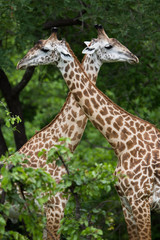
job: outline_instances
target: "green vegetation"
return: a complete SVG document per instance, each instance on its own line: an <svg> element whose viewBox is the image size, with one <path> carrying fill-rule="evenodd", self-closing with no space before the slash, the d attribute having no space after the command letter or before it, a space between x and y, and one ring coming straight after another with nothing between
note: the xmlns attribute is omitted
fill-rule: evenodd
<svg viewBox="0 0 160 240"><path fill-rule="evenodd" d="M0 0L0 20L1 24L0 39L0 155L7 151L12 154L39 130L50 122L59 112L67 96L68 89L58 69L52 66L43 66L29 69L25 72L16 70L17 63L38 40L48 38L51 26L59 26L59 31L58 35L60 39L65 38L79 59L83 57L81 52L85 46L83 42L98 36L94 28L95 23L102 24L108 35L117 39L139 57L140 63L134 66L124 63L103 64L98 77L97 86L115 102L126 110L154 124L160 128L160 82L159 73L160 59L159 55L160 49L160 20L159 15L160 1L156 0L135 1L131 0L99 0L95 1L91 0L48 0L44 1L38 0L16 0L12 1L6 0ZM22 183L24 190L34 192L34 197L39 199L38 204L42 205L48 197L40 197L39 193L50 191L64 190L66 194L73 190L65 211L65 218L62 220L63 224L60 230L62 234L62 239L73 240L86 239L111 240L128 239L125 225L119 200L113 185L116 180L112 175L116 166L116 158L110 146L92 125L88 123L82 140L69 162L66 162L66 145L56 151L51 150L50 155L57 154L63 158L69 171L61 183L56 186L48 174L44 173L41 169L23 169L20 165L22 156L15 154L7 161L7 156L0 159L7 165L10 161L15 167L10 171L3 167L2 172L5 177L2 183L7 195L7 204L0 204L0 213L4 212L0 217L0 239L42 239L42 229L44 225L43 210L37 214L37 207L33 200L27 200L33 214L29 214L27 207L20 217L20 222L7 229L5 217L8 216L10 204L14 203L24 205L24 201L18 196L14 183ZM152 234L153 240L160 239L159 227L160 217L152 213ZM30 184L31 178L35 185ZM57 164L62 164L59 158ZM22 133L20 138L17 133Z"/></svg>

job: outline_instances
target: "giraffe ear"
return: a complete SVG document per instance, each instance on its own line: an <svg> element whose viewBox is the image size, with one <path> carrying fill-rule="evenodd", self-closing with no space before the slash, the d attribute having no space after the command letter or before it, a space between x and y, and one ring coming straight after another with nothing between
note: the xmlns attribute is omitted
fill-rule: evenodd
<svg viewBox="0 0 160 240"><path fill-rule="evenodd" d="M94 53L96 49L92 46L88 46L81 52L84 54L93 54Z"/></svg>
<svg viewBox="0 0 160 240"><path fill-rule="evenodd" d="M90 41L84 41L84 43L87 47L88 45L89 47Z"/></svg>

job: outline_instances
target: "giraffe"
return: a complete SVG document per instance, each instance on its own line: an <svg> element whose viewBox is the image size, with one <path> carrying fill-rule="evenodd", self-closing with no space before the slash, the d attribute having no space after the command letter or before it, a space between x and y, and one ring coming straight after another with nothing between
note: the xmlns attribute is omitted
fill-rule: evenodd
<svg viewBox="0 0 160 240"><path fill-rule="evenodd" d="M51 164L46 164L46 158L45 156L38 158L37 154L44 148L48 150L55 145L59 144L58 139L63 136L64 137L71 137L71 142L69 145L70 151L74 151L82 136L87 122L87 118L75 100L73 94L69 92L66 102L60 112L54 120L31 138L19 151L21 153L32 156L29 160L29 165L35 168L39 167L43 167L48 172L56 179L56 183L60 181L62 176L65 172L65 167L57 167L55 163ZM112 50L117 54L117 58L115 59L110 56L106 55L102 57L102 53L106 51L108 47L108 38L102 40L101 42L102 37L106 35L104 31L99 31L102 27L97 25L96 28L98 29L98 38L93 40L90 42L85 42L87 46L93 46L97 45L97 51L99 48L99 53L94 55L86 54L82 62L82 66L92 82L95 84L98 73L101 66L104 62L121 61L124 54L124 62L126 55L127 49L123 45L119 45L119 41L115 42L115 46ZM53 235L55 239L59 239L60 236L56 234L60 224L60 221L63 216L65 207L67 200L63 198L61 193L57 193L48 203L46 208L47 224L47 228L52 236L48 235L47 239L52 239ZM45 48L46 40L41 40L36 44L35 49L41 49L44 55L42 61L44 58L47 53L47 49ZM70 78L74 73L74 68L70 74ZM120 47L116 49L117 43ZM50 41L51 37L47 40ZM66 57L65 54L64 52L64 57ZM54 33L54 38L56 33ZM56 32L56 29L53 30ZM68 69L65 70L68 72Z"/></svg>
<svg viewBox="0 0 160 240"><path fill-rule="evenodd" d="M50 39L46 41L46 44L42 47L48 50L47 59L42 60L42 55L39 50L32 48L27 54L19 63L18 68L27 68L25 67L41 64L47 64L51 63L56 65L61 72L65 81L77 102L88 118L93 124L103 135L112 146L118 158L117 166L114 173L118 180L116 186L117 193L119 194L130 240L143 240L141 239L151 240L151 233L150 210L160 210L160 132L155 126L144 120L129 113L114 103L95 86L87 77L80 64L74 55L68 43L64 41L60 41L53 35L51 35ZM111 51L117 41L107 36L108 40L107 54L116 60L116 54ZM126 50L126 57L129 63L138 63L138 58ZM82 52L84 53L93 54L98 53L95 43L95 46L89 46ZM74 75L72 72L72 65L75 69ZM105 37L102 37L102 42ZM104 31L102 29L98 31ZM73 76L71 78L71 72ZM117 48L121 45L115 47ZM122 61L124 60L122 56ZM68 69L67 74L66 69Z"/></svg>

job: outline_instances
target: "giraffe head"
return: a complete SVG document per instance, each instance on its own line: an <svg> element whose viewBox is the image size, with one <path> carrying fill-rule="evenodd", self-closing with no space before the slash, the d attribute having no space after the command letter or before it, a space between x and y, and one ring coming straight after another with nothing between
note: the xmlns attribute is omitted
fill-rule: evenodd
<svg viewBox="0 0 160 240"><path fill-rule="evenodd" d="M65 40L58 40L57 35L57 28L54 28L53 27L51 36L46 40L40 40L36 43L34 47L30 49L23 59L21 59L19 63L17 65L17 69L24 69L31 66L43 65L52 64L58 64L60 60L67 61L71 61L73 58L69 51L66 43Z"/></svg>
<svg viewBox="0 0 160 240"><path fill-rule="evenodd" d="M88 46L81 52L88 55L89 54L95 54L97 58L100 62L101 64L107 62L127 62L131 64L140 62L139 61L138 58L133 54L123 45L116 39L108 37L101 25L96 25L95 27L97 28L98 32L98 37L97 39L93 39L89 42L86 41L85 44Z"/></svg>

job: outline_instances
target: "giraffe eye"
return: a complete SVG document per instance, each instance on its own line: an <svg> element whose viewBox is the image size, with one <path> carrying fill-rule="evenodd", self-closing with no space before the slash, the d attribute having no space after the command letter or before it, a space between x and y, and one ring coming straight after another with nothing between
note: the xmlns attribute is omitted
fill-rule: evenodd
<svg viewBox="0 0 160 240"><path fill-rule="evenodd" d="M41 51L45 52L45 53L49 51L49 49L43 48L41 48Z"/></svg>
<svg viewBox="0 0 160 240"><path fill-rule="evenodd" d="M110 46L105 46L105 47L107 50L112 48L114 46L108 45Z"/></svg>

